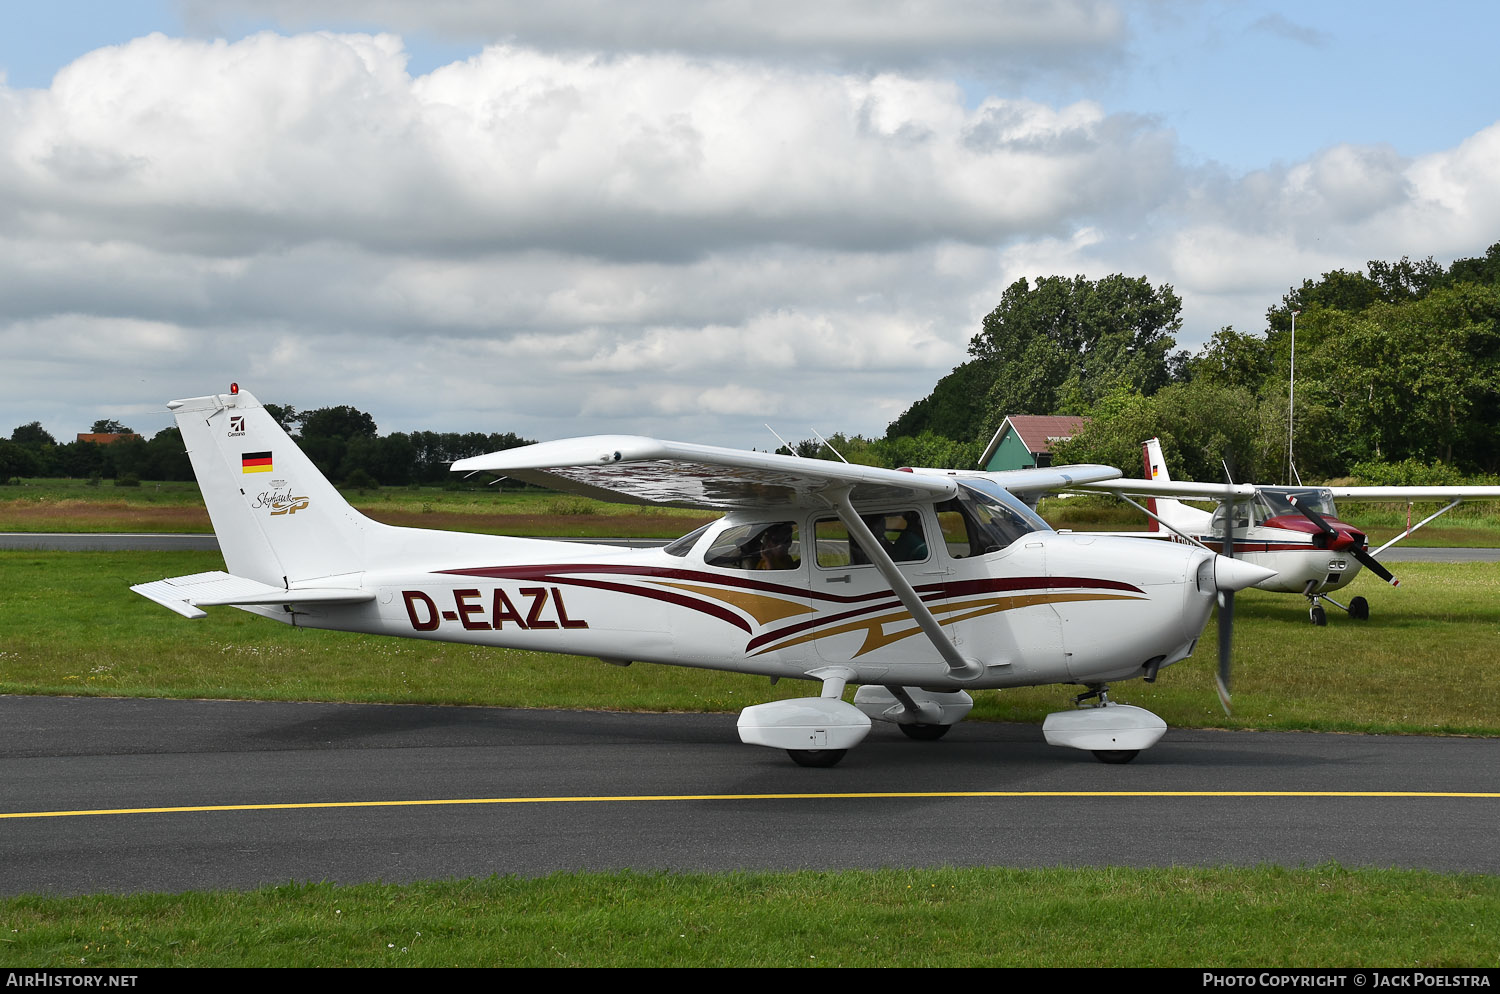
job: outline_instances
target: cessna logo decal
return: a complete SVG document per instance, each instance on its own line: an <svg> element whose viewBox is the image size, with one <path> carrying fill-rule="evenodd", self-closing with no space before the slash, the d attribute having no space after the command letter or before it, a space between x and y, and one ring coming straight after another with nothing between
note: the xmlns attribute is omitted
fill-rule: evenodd
<svg viewBox="0 0 1500 994"><path fill-rule="evenodd" d="M245 417L242 415L231 415L229 419L229 428L228 437L239 437L246 434L245 427Z"/></svg>

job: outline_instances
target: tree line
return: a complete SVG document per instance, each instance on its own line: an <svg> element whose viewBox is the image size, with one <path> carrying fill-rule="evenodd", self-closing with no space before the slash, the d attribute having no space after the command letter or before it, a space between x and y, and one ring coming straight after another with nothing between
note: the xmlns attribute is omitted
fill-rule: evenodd
<svg viewBox="0 0 1500 994"><path fill-rule="evenodd" d="M890 425L885 440L946 438L962 454L984 447L1005 416L1013 414L1085 414L1088 426L1054 452L1055 462L1103 462L1137 472L1141 440L1161 436L1170 471L1179 479L1221 480L1227 469L1238 479L1265 482L1356 477L1375 484L1442 483L1500 472L1500 246L1497 242L1482 257L1461 259L1445 268L1431 260L1370 261L1364 273L1336 270L1293 287L1266 312L1266 328L1254 333L1223 327L1196 353L1174 349L1182 304L1171 287L1117 274L1098 280L1052 276L1010 285L969 344L970 357ZM1294 448L1288 465L1288 414L1295 314Z"/></svg>
<svg viewBox="0 0 1500 994"><path fill-rule="evenodd" d="M454 460L531 443L513 433L401 431L381 436L370 414L346 405L299 412L289 406L266 404L266 409L329 479L351 486L450 484L448 466ZM190 481L195 478L178 428L166 427L147 439L138 436L101 444L80 439L61 444L36 421L14 429L9 440L0 440L0 481L15 481L25 477L109 478L126 485L144 480ZM95 421L92 433L135 434L129 427L113 420Z"/></svg>

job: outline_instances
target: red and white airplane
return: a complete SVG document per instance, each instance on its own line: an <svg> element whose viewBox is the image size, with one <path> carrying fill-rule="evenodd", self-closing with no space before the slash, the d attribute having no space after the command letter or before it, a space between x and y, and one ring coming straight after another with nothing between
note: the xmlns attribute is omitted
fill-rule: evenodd
<svg viewBox="0 0 1500 994"><path fill-rule="evenodd" d="M1320 602L1331 603L1359 621L1369 617L1368 601L1356 596L1346 605L1327 595L1349 584L1364 566L1393 586L1400 583L1376 558L1379 553L1467 499L1500 499L1500 486L1296 487L1191 483L1170 480L1158 438L1142 443L1147 479L1099 481L1071 489L1147 498L1146 506L1137 505L1152 518L1150 530L1141 535L1200 545L1217 553L1242 558L1275 571L1275 575L1255 584L1260 589L1301 594L1307 598L1313 624L1326 625L1326 613ZM1335 499L1367 501L1449 501L1448 505L1373 551L1364 532L1338 518ZM1221 502L1212 513L1183 503L1182 499ZM1225 549L1227 533L1233 547Z"/></svg>
<svg viewBox="0 0 1500 994"><path fill-rule="evenodd" d="M894 723L914 739L936 739L969 712L973 690L1060 683L1085 685L1072 710L1051 714L1043 728L1048 742L1088 750L1105 762L1127 762L1166 731L1159 716L1108 699L1108 684L1156 672L1191 655L1218 595L1266 580L1273 571L1193 546L1056 533L1009 491L1039 491L1120 475L1108 466L1062 467L965 478L891 470L628 436L598 436L549 442L460 460L454 472L490 472L608 500L723 511L724 517L659 549L627 550L609 546L395 527L373 522L351 507L250 394L232 386L228 393L171 402L229 569L139 584L131 589L191 619L209 605L228 605L296 626L596 656L609 663L652 662L815 681L819 694L747 707L737 722L743 742L787 750L802 765L830 766L867 735L873 720ZM851 704L842 699L847 685L859 685Z"/></svg>

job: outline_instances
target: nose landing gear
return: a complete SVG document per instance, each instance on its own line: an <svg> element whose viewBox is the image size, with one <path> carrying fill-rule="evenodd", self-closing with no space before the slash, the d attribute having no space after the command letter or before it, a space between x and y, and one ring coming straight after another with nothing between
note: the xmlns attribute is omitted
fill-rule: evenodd
<svg viewBox="0 0 1500 994"><path fill-rule="evenodd" d="M1312 624L1321 627L1327 624L1326 612L1319 602L1324 601L1343 610L1354 620L1369 620L1369 606L1366 598L1359 596L1352 598L1348 605L1344 605L1326 594L1315 592L1316 580L1309 580L1303 592L1309 602L1309 615Z"/></svg>

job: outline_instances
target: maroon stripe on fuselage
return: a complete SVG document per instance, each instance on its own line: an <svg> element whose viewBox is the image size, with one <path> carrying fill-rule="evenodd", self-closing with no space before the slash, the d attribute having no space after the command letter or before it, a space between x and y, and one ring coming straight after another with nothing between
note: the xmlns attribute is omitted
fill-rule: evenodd
<svg viewBox="0 0 1500 994"><path fill-rule="evenodd" d="M709 583L747 589L799 600L810 599L860 606L832 615L820 615L763 634L747 644L747 651L770 640L901 606L899 600L889 588L853 595L824 593L803 587L693 570L657 567L595 564L554 564L463 568L433 571L449 575L561 584L599 589L666 602L715 617L750 633L751 624L721 603L674 590L643 586L586 575L599 573L683 582ZM974 594L1051 589L1107 589L1142 593L1139 587L1118 581L1092 578L1036 577L984 578L954 582L938 582L913 586L924 604Z"/></svg>
<svg viewBox="0 0 1500 994"><path fill-rule="evenodd" d="M701 571L659 567L594 564L551 564L541 565L460 568L433 571L444 574L530 581L577 582L570 574L612 573L623 576L636 576L732 586L795 598L806 597L840 603L857 603L871 599L891 596L889 589L859 594L836 594L801 586ZM1119 581L1095 578L1026 576L1022 577L988 577L952 582L943 581L913 586L919 592L934 592L949 596L960 596L972 593L1045 588L1095 588L1125 590L1141 594L1140 587Z"/></svg>

